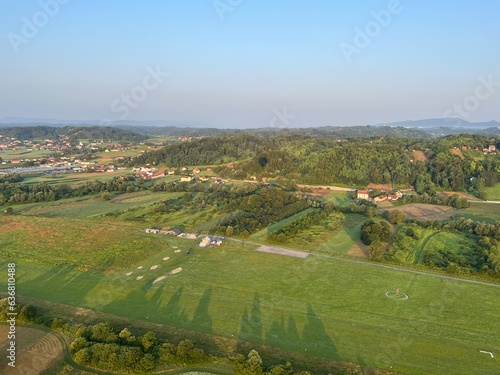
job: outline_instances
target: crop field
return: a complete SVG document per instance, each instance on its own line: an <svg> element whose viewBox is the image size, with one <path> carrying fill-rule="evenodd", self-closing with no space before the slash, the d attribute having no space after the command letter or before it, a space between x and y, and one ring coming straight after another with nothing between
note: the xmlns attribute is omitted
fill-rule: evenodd
<svg viewBox="0 0 500 375"><path fill-rule="evenodd" d="M9 374L13 373L20 374L32 374L41 373L50 368L57 363L63 360L64 356L63 349L63 345L55 334L40 329L23 326L16 326L16 353L17 351L15 372L8 372L14 368L8 366L5 355L0 362L0 373L5 374ZM9 346L8 334L9 330L9 326L5 324L0 324L0 349L3 353L7 353Z"/></svg>
<svg viewBox="0 0 500 375"><path fill-rule="evenodd" d="M7 160L14 159L32 159L36 158L49 156L54 154L54 152L49 150L40 150L23 148L19 148L16 150L10 149L6 149L0 150L0 158ZM9 166L13 166L11 163ZM3 166L6 167L6 165Z"/></svg>
<svg viewBox="0 0 500 375"><path fill-rule="evenodd" d="M478 350L500 351L500 329L495 318L500 312L500 287L471 284L459 281L313 256L304 259L256 252L255 246L226 242L221 248L199 249L195 241L162 236L133 234L130 226L120 224L99 228L94 221L89 227L81 219L29 218L29 222L3 218L0 239L2 266L16 258L18 294L73 306L92 309L136 319L283 348L301 353L333 359L350 361L406 373L495 374L498 369L498 360L482 354ZM400 288L411 297L405 302L390 300L384 293ZM64 242L64 235L71 229L81 235L73 245ZM24 230L38 234L35 248L33 237L18 235L22 225ZM15 248L30 249L28 254ZM449 367L449 357L454 359L453 366ZM81 267L81 262L89 262L86 268ZM10 235L4 235L5 230L10 228ZM101 246L100 255L94 250ZM185 250L193 248L188 256Z"/></svg>
<svg viewBox="0 0 500 375"><path fill-rule="evenodd" d="M411 219L424 220L444 220L449 218L460 213L461 211L448 206L431 205L431 204L414 203L402 206L395 206L388 209L390 211L396 209L400 210L405 214L407 218Z"/></svg>

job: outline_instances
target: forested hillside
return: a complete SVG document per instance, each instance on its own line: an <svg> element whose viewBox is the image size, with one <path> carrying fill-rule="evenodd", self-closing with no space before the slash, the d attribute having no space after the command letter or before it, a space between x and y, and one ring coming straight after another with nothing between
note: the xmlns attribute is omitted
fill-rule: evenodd
<svg viewBox="0 0 500 375"><path fill-rule="evenodd" d="M485 155L482 149L496 145L496 140L477 135L456 135L435 139L399 138L382 137L337 139L296 136L262 137L242 134L242 135L217 138L208 138L198 141L188 142L166 147L158 151L149 152L133 160L131 164L163 163L172 168L192 165L221 164L217 171L220 176L227 178L246 179L252 177L283 178L293 180L299 183L330 185L340 184L357 187L371 183L404 186L413 185L418 192L432 194L437 190L467 191L479 196L484 186L491 186L500 181L500 156L495 152ZM237 162L233 168L229 168L224 165L230 162Z"/></svg>
<svg viewBox="0 0 500 375"><path fill-rule="evenodd" d="M30 126L26 127L19 127L1 128L1 134L3 135L23 140L44 139L48 138L53 139L62 136L68 136L70 140L89 139L118 141L139 142L145 140L147 137L143 135L112 127L102 127L98 126L86 127L77 127L67 126L63 127L41 126Z"/></svg>

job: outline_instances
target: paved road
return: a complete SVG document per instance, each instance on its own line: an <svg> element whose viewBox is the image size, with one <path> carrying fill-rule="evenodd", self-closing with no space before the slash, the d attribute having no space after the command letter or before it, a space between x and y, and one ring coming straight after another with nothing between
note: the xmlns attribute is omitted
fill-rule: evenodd
<svg viewBox="0 0 500 375"><path fill-rule="evenodd" d="M500 204L500 201L484 201L472 200L468 200L469 203L476 203L493 204Z"/></svg>
<svg viewBox="0 0 500 375"><path fill-rule="evenodd" d="M500 288L500 284L491 283L480 281L456 277L443 275L427 272L414 270L372 262L327 255L321 254L303 252L305 258L308 256L313 256L323 258L331 259L343 262L347 262L354 263L370 267L375 267L388 269L403 272L426 276L452 280L467 283L482 285ZM225 239L228 240L245 244L249 244L259 246L258 250L265 245L258 243L240 240L226 237ZM273 247L273 253L277 254L288 255L289 249L279 248ZM297 250L293 250L294 253L301 252Z"/></svg>

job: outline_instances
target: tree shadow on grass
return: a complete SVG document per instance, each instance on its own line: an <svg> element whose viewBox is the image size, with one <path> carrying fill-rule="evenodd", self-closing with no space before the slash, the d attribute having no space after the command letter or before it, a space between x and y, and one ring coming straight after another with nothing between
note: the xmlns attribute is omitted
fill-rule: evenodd
<svg viewBox="0 0 500 375"><path fill-rule="evenodd" d="M257 344L263 344L263 331L261 310L260 301L260 297L257 295L255 295L253 300L252 307L249 313L247 309L245 309L242 317L239 338L239 340L253 342Z"/></svg>
<svg viewBox="0 0 500 375"><path fill-rule="evenodd" d="M212 296L212 289L207 289L203 294L194 313L193 317L190 323L205 333L211 334L213 333L212 320L210 316L208 311Z"/></svg>
<svg viewBox="0 0 500 375"><path fill-rule="evenodd" d="M315 313L310 303L307 307L306 323L303 330L302 341L303 342L305 351L309 354L325 357L338 360L339 356L338 352L331 338L327 334L320 316Z"/></svg>

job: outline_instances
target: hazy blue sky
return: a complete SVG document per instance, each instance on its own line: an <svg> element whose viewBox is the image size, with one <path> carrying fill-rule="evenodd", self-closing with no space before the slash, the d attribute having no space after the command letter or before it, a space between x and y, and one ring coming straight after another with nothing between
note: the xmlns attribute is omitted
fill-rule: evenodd
<svg viewBox="0 0 500 375"><path fill-rule="evenodd" d="M496 0L395 0L387 1L315 0L142 0L70 0L0 0L0 116L42 117L68 119L150 120L157 119L201 122L211 126L230 127L352 125L449 116L458 116L471 121L500 120L500 27L500 2ZM168 77L162 73L153 78L150 69L169 73ZM121 95L132 95L130 101ZM465 106L458 110L453 105Z"/></svg>

